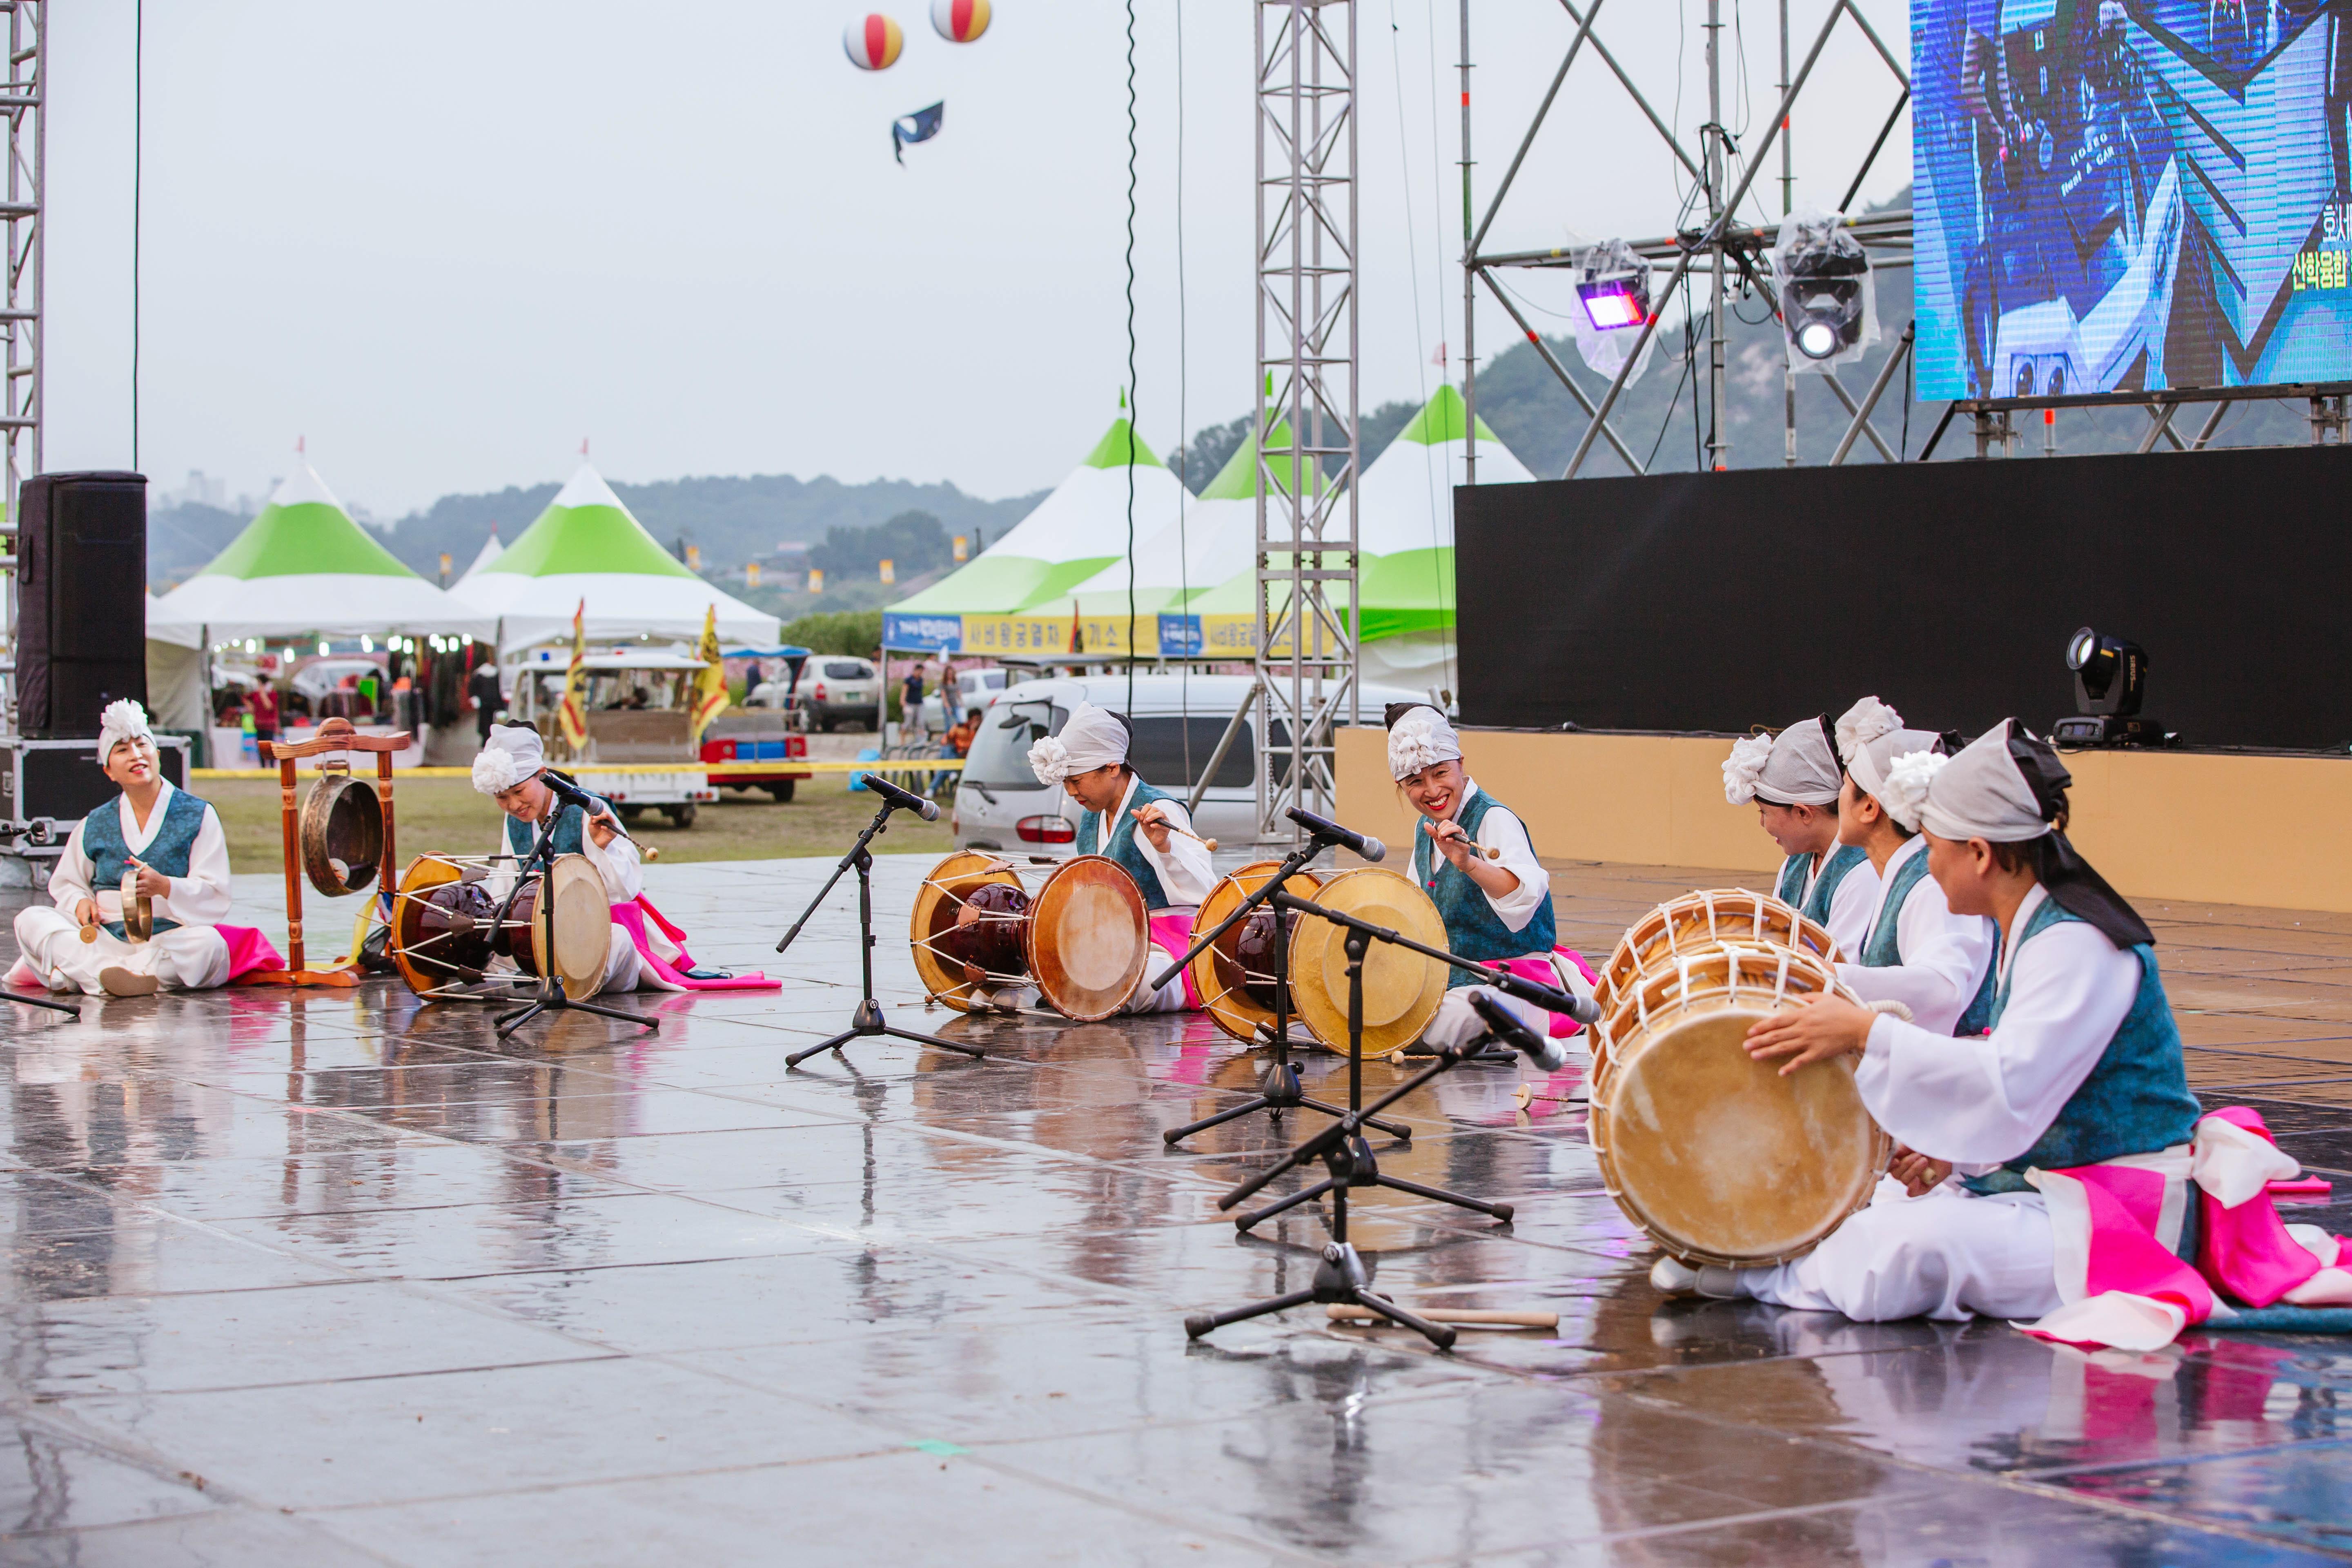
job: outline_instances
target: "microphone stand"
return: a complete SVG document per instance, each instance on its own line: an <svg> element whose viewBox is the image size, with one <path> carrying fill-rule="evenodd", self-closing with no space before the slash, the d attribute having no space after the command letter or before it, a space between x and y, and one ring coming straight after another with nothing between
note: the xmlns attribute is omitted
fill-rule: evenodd
<svg viewBox="0 0 2352 1568"><path fill-rule="evenodd" d="M567 997L551 951L538 954L542 970L533 999L524 1006L499 1014L493 1019L494 1035L502 1042L532 1018L545 1012L581 1011L635 1025L651 1033L658 1033L658 1020L632 1011ZM539 842L519 868L516 879L491 919L492 932L505 930L505 922L524 885L535 875L539 879L538 907L550 910L551 931L551 869L555 827L565 806L579 805L585 817L594 816L595 802L574 784L541 775L560 803L555 817L539 835Z"/></svg>
<svg viewBox="0 0 2352 1568"><path fill-rule="evenodd" d="M1418 1331L1442 1350L1452 1347L1455 1331L1426 1321L1369 1289L1370 1271L1348 1237L1349 1188L1378 1185L1464 1206L1508 1223L1515 1210L1509 1204L1494 1204L1381 1174L1361 1131L1372 1113L1385 1109L1485 1050L1486 1036L1441 1048L1432 1065L1365 1107L1361 1098L1362 964L1372 941L1382 941L1477 973L1482 983L1556 1011L1571 1012L1574 1001L1566 993L1479 965L1402 937L1400 932L1279 891L1269 900L1276 909L1319 916L1347 929L1349 1037L1349 1109L1338 1121L1304 1141L1268 1169L1239 1184L1218 1199L1219 1210L1232 1209L1288 1171L1320 1158L1328 1173L1326 1179L1281 1202L1236 1219L1244 1233L1264 1219L1328 1192L1333 1195L1330 1237L1310 1287L1220 1313L1196 1313L1186 1317L1187 1336L1195 1340L1224 1325L1312 1302L1353 1304Z"/></svg>
<svg viewBox="0 0 2352 1568"><path fill-rule="evenodd" d="M942 1037L905 1030L887 1024L874 994L872 907L870 872L873 862L869 844L886 829L890 814L900 807L900 803L885 795L876 814L796 922L775 946L781 953L791 945L846 870L855 868L858 879L862 994L848 1029L825 1041L786 1057L787 1069L795 1068L806 1058L828 1051L837 1051L852 1039L868 1037L887 1037L932 1046L981 1060L988 1059L981 1049Z"/></svg>
<svg viewBox="0 0 2352 1568"><path fill-rule="evenodd" d="M1260 1074L1260 1092L1241 1104L1163 1133L1163 1143L1171 1147L1201 1131L1262 1110L1278 1125L1286 1110L1308 1109L1338 1119L1349 1113L1342 1108L1307 1097L1297 1070L1289 1057L1288 931L1280 932L1284 971L1276 984L1276 1017L1272 1037L1273 1058ZM1318 835L1294 850L1255 892L1249 895L1220 922L1195 941L1192 948L1152 983L1153 991L1182 973L1225 931L1279 892L1289 879L1326 848L1336 847L1339 840ZM1407 1124L1372 1120L1366 1123L1389 1137L1409 1142L1412 1131Z"/></svg>

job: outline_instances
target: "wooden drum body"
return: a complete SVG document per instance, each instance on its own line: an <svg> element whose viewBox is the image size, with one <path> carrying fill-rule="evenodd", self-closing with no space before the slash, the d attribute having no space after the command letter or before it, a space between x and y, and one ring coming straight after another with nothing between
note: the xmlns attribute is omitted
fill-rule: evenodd
<svg viewBox="0 0 2352 1568"><path fill-rule="evenodd" d="M416 858L403 873L394 902L387 952L404 981L420 996L449 995L457 986L481 983L495 957L512 957L522 973L544 976L549 963L562 979L567 998L584 999L602 988L613 921L601 876L584 855L555 856L549 871L549 896L542 901L537 876L517 894L503 923L497 921L499 898L489 890L492 858L426 855Z"/></svg>
<svg viewBox="0 0 2352 1568"><path fill-rule="evenodd" d="M1727 942L1790 948L1831 964L1840 961L1836 949L1826 930L1777 898L1740 889L1698 890L1665 902L1631 927L1597 973L1594 999L1603 1022L1590 1033L1597 1066L1611 1050L1610 1021L1622 996L1640 978L1673 965L1680 957L1703 953Z"/></svg>
<svg viewBox="0 0 2352 1568"><path fill-rule="evenodd" d="M1892 1145L1864 1107L1848 1058L1816 1063L1783 1078L1778 1062L1756 1062L1743 1048L1748 1026L1800 998L1828 993L1852 998L1822 960L1785 947L1722 944L1648 973L1622 995L1609 1022L1612 1048L1596 1063L1591 1091L1591 1133L1607 1188L1626 1215L1669 1253L1690 1263L1748 1267L1779 1264L1804 1255L1871 1199Z"/></svg>
<svg viewBox="0 0 2352 1568"><path fill-rule="evenodd" d="M1236 1039L1255 1043L1260 1026L1271 1027L1277 1015L1288 945L1283 935L1286 923L1294 929L1300 916L1281 914L1262 906L1218 937L1214 944L1193 959L1191 976L1206 1010L1221 1029ZM1280 863L1270 860L1246 865L1220 880L1194 916L1192 942L1227 918L1236 906L1265 885ZM1283 890L1305 900L1317 897L1323 878L1303 870L1288 879ZM1299 1019L1295 998L1289 1009L1295 1021Z"/></svg>
<svg viewBox="0 0 2352 1568"><path fill-rule="evenodd" d="M1362 1053L1380 1056L1416 1041L1433 1017L1447 990L1449 968L1444 962L1375 940L1366 952L1363 973ZM1334 1051L1345 1055L1349 1038L1347 930L1319 917L1302 914L1290 940L1289 975L1295 1007L1317 1040ZM1443 920L1426 892L1407 877L1381 868L1360 868L1329 876L1314 901L1440 950L1448 946Z"/></svg>
<svg viewBox="0 0 2352 1568"><path fill-rule="evenodd" d="M537 878L518 893L500 950L510 953L520 970L544 977L551 968L562 979L566 998L586 1000L603 988L614 922L602 876L584 854L555 856L549 868L550 897L541 900Z"/></svg>
<svg viewBox="0 0 2352 1568"><path fill-rule="evenodd" d="M910 943L916 967L932 998L963 1012L989 1005L994 992L1033 984L1045 1003L1069 1017L1088 1023L1108 1017L1126 1003L1142 976L1151 947L1146 907L1133 879L1115 862L1099 856L1076 856L1050 871L1032 892L1008 863L980 852L961 851L941 860L924 879L910 919Z"/></svg>

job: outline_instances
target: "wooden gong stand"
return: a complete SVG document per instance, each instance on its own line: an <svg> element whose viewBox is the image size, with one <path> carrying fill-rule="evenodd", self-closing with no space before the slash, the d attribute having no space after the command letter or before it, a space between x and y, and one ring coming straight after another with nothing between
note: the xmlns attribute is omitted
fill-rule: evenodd
<svg viewBox="0 0 2352 1568"><path fill-rule="evenodd" d="M412 738L406 731L388 735L361 735L346 718L327 719L311 740L290 745L268 740L257 743L264 761L276 760L279 772L289 942L286 970L255 972L242 978L243 983L295 986L354 986L360 975L355 955L341 966L315 971L305 967L297 776L297 760L327 752L373 752L377 762L376 793L382 814L383 845L376 882L378 898L394 886L395 851L393 787L393 753L405 748Z"/></svg>

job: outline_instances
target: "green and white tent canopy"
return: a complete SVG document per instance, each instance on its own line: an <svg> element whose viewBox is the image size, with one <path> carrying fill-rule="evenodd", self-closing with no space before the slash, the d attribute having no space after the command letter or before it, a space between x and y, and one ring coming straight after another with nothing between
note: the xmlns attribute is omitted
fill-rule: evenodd
<svg viewBox="0 0 2352 1568"><path fill-rule="evenodd" d="M149 615L148 637L188 646L246 638L407 634L488 635L490 621L410 570L351 518L307 461L281 483L263 510L196 576L155 602Z"/></svg>
<svg viewBox="0 0 2352 1568"><path fill-rule="evenodd" d="M570 635L573 615L584 599L586 634L596 640L650 634L692 639L703 630L707 612L715 606L719 637L728 646L773 647L779 640L779 620L717 589L677 561L649 534L596 471L585 462L531 525L493 560L478 562L449 595L497 626L501 646L513 648Z"/></svg>
<svg viewBox="0 0 2352 1568"><path fill-rule="evenodd" d="M461 588L466 582L503 553L505 548L494 525L470 564L457 580L452 588Z"/></svg>
<svg viewBox="0 0 2352 1568"><path fill-rule="evenodd" d="M1087 458L1026 517L961 569L887 610L885 642L893 647L937 646L937 639L900 641L889 629L970 616L1005 616L1051 607L1069 616L1074 590L1115 563L1119 563L1119 609L1123 613L1130 475L1133 481L1133 513L1139 542L1170 527L1191 500L1181 483L1137 437L1124 416L1117 418Z"/></svg>
<svg viewBox="0 0 2352 1568"><path fill-rule="evenodd" d="M1413 689L1454 686L1454 569L1453 488L1465 481L1470 444L1466 405L1455 387L1443 386L1365 472L1358 485L1360 665L1362 681ZM1211 648L1236 646L1238 617L1255 617L1254 574L1245 570L1187 601L1183 612L1199 617ZM1482 484L1530 481L1534 477L1481 420L1477 426L1478 481Z"/></svg>

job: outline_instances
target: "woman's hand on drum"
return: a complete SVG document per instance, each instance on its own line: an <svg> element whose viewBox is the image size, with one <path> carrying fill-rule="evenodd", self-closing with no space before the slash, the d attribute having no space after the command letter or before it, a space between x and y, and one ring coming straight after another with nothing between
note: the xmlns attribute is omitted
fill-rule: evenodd
<svg viewBox="0 0 2352 1568"><path fill-rule="evenodd" d="M1158 804L1152 803L1129 812L1140 831L1158 853L1165 854L1170 850L1171 825Z"/></svg>
<svg viewBox="0 0 2352 1568"><path fill-rule="evenodd" d="M1902 1145L1896 1145L1887 1173L1904 1185L1907 1195L1916 1198L1941 1184L1951 1173L1953 1168L1950 1162L1936 1160Z"/></svg>
<svg viewBox="0 0 2352 1568"><path fill-rule="evenodd" d="M1744 1043L1751 1058L1761 1061L1780 1060L1780 1076L1787 1076L1811 1063L1864 1051L1875 1014L1853 1003L1833 995L1817 995L1774 1013L1750 1027Z"/></svg>

